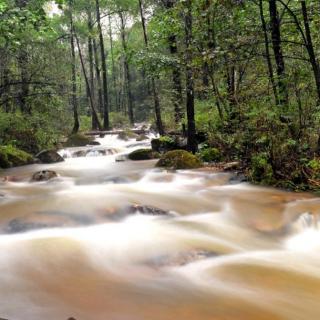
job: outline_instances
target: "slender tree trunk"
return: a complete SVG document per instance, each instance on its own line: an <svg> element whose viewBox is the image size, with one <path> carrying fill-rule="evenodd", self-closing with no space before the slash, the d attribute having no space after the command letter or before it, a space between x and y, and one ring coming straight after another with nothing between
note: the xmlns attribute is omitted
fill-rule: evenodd
<svg viewBox="0 0 320 320"><path fill-rule="evenodd" d="M269 0L269 9L271 24L271 29L273 49L277 68L277 72L279 93L279 103L282 105L288 105L288 94L286 81L285 66L283 54L281 44L281 39L280 22L279 15L277 7L277 0Z"/></svg>
<svg viewBox="0 0 320 320"><path fill-rule="evenodd" d="M193 40L193 35L192 28L193 24L192 9L192 0L185 0L185 33L186 55L186 78L187 106L186 104L187 109L188 131L188 148L191 152L195 153L197 151L196 130L195 122L194 105L194 77L192 64L193 56L192 52L193 50L192 44Z"/></svg>
<svg viewBox="0 0 320 320"><path fill-rule="evenodd" d="M110 47L112 66L112 74L113 86L115 99L115 109L118 113L120 110L119 101L117 91L116 75L115 70L114 52L113 43L112 30L111 21L111 17L109 14L109 31Z"/></svg>
<svg viewBox="0 0 320 320"><path fill-rule="evenodd" d="M96 0L96 15L98 30L100 43L101 59L102 72L103 98L104 96L103 103L103 114L104 122L103 127L106 131L110 129L109 116L109 111L108 90L107 68L106 63L106 55L105 51L104 40L101 23L100 9L100 5L99 0Z"/></svg>
<svg viewBox="0 0 320 320"><path fill-rule="evenodd" d="M303 17L306 36L307 44L306 43L308 53L309 55L310 62L313 70L316 86L318 98L318 105L320 102L320 71L318 61L317 61L314 49L309 22L308 12L307 10L306 3L305 1L301 1L301 6Z"/></svg>
<svg viewBox="0 0 320 320"><path fill-rule="evenodd" d="M93 118L99 129L100 130L102 130L102 126L100 123L95 107L92 93L89 79L88 78L85 67L84 61L80 44L77 36L75 33L75 37L77 45L79 56L83 73L85 79L89 97L92 115Z"/></svg>
<svg viewBox="0 0 320 320"><path fill-rule="evenodd" d="M157 128L159 132L160 135L164 135L164 129L162 120L161 115L161 110L159 96L157 92L156 83L154 76L152 76L151 79L151 87L154 101L155 119L156 117ZM142 0L139 0L139 5L141 20L142 26L145 45L147 50L149 49L148 41L148 37L147 33L145 20L143 6Z"/></svg>
<svg viewBox="0 0 320 320"><path fill-rule="evenodd" d="M94 59L96 78L97 81L96 81L98 89L98 109L101 115L103 115L103 104L102 85L101 77L100 64L98 54L98 50L96 40L97 39L93 38L93 45Z"/></svg>
<svg viewBox="0 0 320 320"><path fill-rule="evenodd" d="M259 9L261 22L264 35L265 50L266 56L266 61L268 69L269 77L272 87L275 100L276 104L278 105L280 104L278 95L276 82L275 82L273 69L270 52L269 44L269 40L267 26L264 15L263 6L263 0L259 0Z"/></svg>
<svg viewBox="0 0 320 320"><path fill-rule="evenodd" d="M124 54L124 68L126 80L126 85L128 100L128 111L129 119L132 126L134 123L134 117L133 110L134 108L133 97L131 89L131 77L128 60L127 53L127 47L125 35L125 27L123 14L124 13L120 12L119 15L121 23L121 35L122 43Z"/></svg>
<svg viewBox="0 0 320 320"><path fill-rule="evenodd" d="M181 70L179 64L175 64L172 68L173 95L173 100L175 116L175 124L179 124L184 117L183 104L182 85L181 74ZM177 57L178 51L177 37L175 34L171 34L168 38L168 41L170 53L175 59ZM173 8L177 0L165 0L164 3L166 9L169 10Z"/></svg>
<svg viewBox="0 0 320 320"><path fill-rule="evenodd" d="M90 86L89 99L91 104L91 100L92 100L94 107L95 110L96 108L95 90L94 75L94 65L92 36L93 32L93 24L92 17L91 8L88 8L88 13L87 11L88 17L88 28L89 32L88 39L88 48L89 68ZM99 128L98 122L96 117L98 117L97 113L92 113L91 111L92 117L92 129L95 130Z"/></svg>
<svg viewBox="0 0 320 320"><path fill-rule="evenodd" d="M69 0L69 7L70 29L70 39L71 57L72 87L72 102L74 121L74 125L72 131L73 134L77 133L79 130L80 125L78 111L77 87L77 82L76 84L77 79L76 72L76 58L75 53L74 34L73 13L73 0Z"/></svg>

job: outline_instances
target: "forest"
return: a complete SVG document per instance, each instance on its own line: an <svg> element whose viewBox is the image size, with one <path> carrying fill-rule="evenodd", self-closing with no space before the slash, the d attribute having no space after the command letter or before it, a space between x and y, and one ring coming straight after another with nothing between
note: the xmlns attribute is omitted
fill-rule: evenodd
<svg viewBox="0 0 320 320"><path fill-rule="evenodd" d="M320 184L320 67L319 61L320 43L320 2L315 0L302 1L278 0L61 0L54 1L35 0L0 0L0 166L7 167L16 164L8 158L29 159L43 149L58 149L64 137L88 131L106 131L117 128L130 128L136 123L150 123L153 130L161 134L160 143L181 145L207 163L238 161L239 170L245 173L247 179L256 183L289 189L318 191Z"/></svg>

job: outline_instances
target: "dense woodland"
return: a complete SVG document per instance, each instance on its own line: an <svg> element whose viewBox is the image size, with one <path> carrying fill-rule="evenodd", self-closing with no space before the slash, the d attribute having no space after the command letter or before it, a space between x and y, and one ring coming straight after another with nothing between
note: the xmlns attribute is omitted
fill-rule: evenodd
<svg viewBox="0 0 320 320"><path fill-rule="evenodd" d="M314 0L114 0L61 0L54 2L42 0L0 0L0 140L2 153L23 151L34 154L43 149L58 147L62 137L82 131L129 127L138 122L150 122L168 143L179 134L185 135L189 151L196 153L206 161L239 161L242 169L250 180L286 188L318 190L320 183L320 75L320 0Z"/></svg>

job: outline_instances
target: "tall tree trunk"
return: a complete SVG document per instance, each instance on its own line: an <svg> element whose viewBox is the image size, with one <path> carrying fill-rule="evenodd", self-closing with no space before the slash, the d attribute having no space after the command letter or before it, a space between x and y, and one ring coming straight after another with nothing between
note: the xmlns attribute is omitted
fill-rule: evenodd
<svg viewBox="0 0 320 320"><path fill-rule="evenodd" d="M269 8L271 27L272 41L274 54L277 68L277 72L279 93L279 103L282 105L288 105L288 94L286 80L284 59L281 44L281 37L280 22L279 15L277 7L277 0L269 0Z"/></svg>
<svg viewBox="0 0 320 320"><path fill-rule="evenodd" d="M157 92L156 83L154 76L152 76L151 79L151 83L152 91L154 102L154 106L156 122L158 131L160 135L164 135L164 130L163 123L161 117L161 112L159 96ZM142 0L139 0L139 5L141 20L144 38L145 45L147 50L149 50L148 39L145 20L143 5Z"/></svg>
<svg viewBox="0 0 320 320"><path fill-rule="evenodd" d="M301 7L302 11L305 30L307 43L306 45L309 56L309 59L313 70L316 86L318 98L318 105L320 102L320 71L318 61L317 61L314 49L309 22L308 12L307 10L306 3L305 1L301 1Z"/></svg>
<svg viewBox="0 0 320 320"><path fill-rule="evenodd" d="M106 131L110 129L109 116L109 111L108 90L107 68L106 63L106 56L102 29L101 22L100 9L100 5L99 0L96 0L96 15L98 30L100 43L101 59L102 74L103 96L104 97L103 102L103 114L104 122L103 127Z"/></svg>
<svg viewBox="0 0 320 320"><path fill-rule="evenodd" d="M269 40L267 26L264 15L263 4L263 0L259 0L259 6L260 18L263 31L264 35L265 51L266 57L266 61L268 69L269 77L273 91L274 96L276 104L279 105L279 100L276 83L274 77L274 75L272 63L270 52L269 44Z"/></svg>
<svg viewBox="0 0 320 320"><path fill-rule="evenodd" d="M94 76L94 65L92 36L93 32L93 25L91 9L90 6L87 10L88 20L88 28L89 32L88 39L88 48L89 68L89 75L90 79L89 81L90 83L89 102L94 104L94 109L96 109L95 89ZM97 113L92 113L91 111L92 117L92 129L95 130L99 128L97 116L98 116Z"/></svg>
<svg viewBox="0 0 320 320"><path fill-rule="evenodd" d="M93 39L93 43L94 61L95 69L98 91L98 109L101 115L103 115L103 102L102 87L101 74L100 67L100 63L98 55L98 51L96 39L94 37Z"/></svg>
<svg viewBox="0 0 320 320"><path fill-rule="evenodd" d="M188 148L191 152L195 153L197 151L196 130L195 122L194 105L194 77L192 64L193 60L193 55L192 53L193 49L192 45L193 39L193 33L192 29L193 25L192 8L192 0L185 0L185 33L186 55L186 88L187 98L186 96L187 103L186 105L187 109L188 131Z"/></svg>
<svg viewBox="0 0 320 320"><path fill-rule="evenodd" d="M95 108L94 102L89 79L88 78L86 71L83 57L82 52L80 45L79 40L76 34L75 33L75 37L77 45L79 56L83 73L85 79L89 97L91 109L92 116L100 131L101 129L102 131L102 127L101 125L96 111Z"/></svg>
<svg viewBox="0 0 320 320"><path fill-rule="evenodd" d="M116 76L115 69L114 52L113 43L112 30L111 21L111 17L109 14L109 31L110 47L112 66L112 76L114 93L115 99L114 98L115 104L115 109L118 113L120 110L118 95L117 90Z"/></svg>
<svg viewBox="0 0 320 320"><path fill-rule="evenodd" d="M179 124L184 117L183 104L182 85L181 74L181 70L179 64L175 64L172 68L173 95L173 100L175 116L175 124ZM175 34L171 34L168 38L168 41L170 53L175 59L177 57L178 51L177 37ZM173 8L177 0L165 0L164 3L166 9L169 10Z"/></svg>
<svg viewBox="0 0 320 320"><path fill-rule="evenodd" d="M76 58L75 54L74 33L73 12L73 0L69 0L69 7L70 29L70 44L71 52L72 84L72 102L74 121L74 125L72 131L73 134L77 133L79 130L80 125L78 111L77 87L76 78L77 80L76 73Z"/></svg>
<svg viewBox="0 0 320 320"><path fill-rule="evenodd" d="M128 111L129 119L132 126L134 123L134 117L133 110L134 108L133 97L131 89L131 77L128 60L127 53L127 47L125 35L125 27L123 13L121 12L120 11L119 15L121 23L121 37L124 54L124 68L126 80L126 85L128 100Z"/></svg>

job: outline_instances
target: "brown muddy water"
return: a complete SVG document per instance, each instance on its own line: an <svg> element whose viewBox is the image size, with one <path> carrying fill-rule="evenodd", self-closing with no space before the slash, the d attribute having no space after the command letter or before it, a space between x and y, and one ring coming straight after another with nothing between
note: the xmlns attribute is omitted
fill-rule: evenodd
<svg viewBox="0 0 320 320"><path fill-rule="evenodd" d="M308 213L319 213L320 201L311 195L290 193L238 183L231 174L190 171L171 172L154 169L154 161L130 162L116 162L114 157L149 143L122 142L112 136L99 140L103 145L82 158L67 158L64 163L52 165L34 165L0 172L1 176L17 176L21 182L0 182L0 317L12 320L66 320L71 317L80 320L313 320L320 319L320 234ZM57 171L59 177L47 182L31 183L29 179L33 172L46 169ZM147 215L129 211L132 205L155 207L167 211L168 215ZM72 156L77 149L61 150L63 156ZM99 148L110 148L109 155L99 156Z"/></svg>

